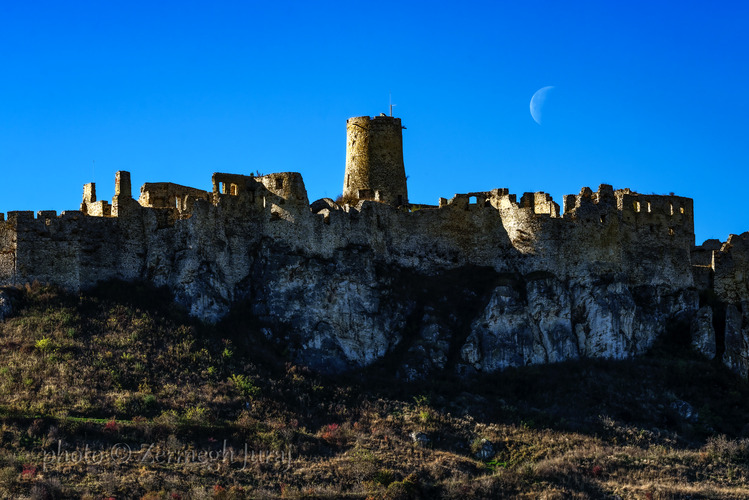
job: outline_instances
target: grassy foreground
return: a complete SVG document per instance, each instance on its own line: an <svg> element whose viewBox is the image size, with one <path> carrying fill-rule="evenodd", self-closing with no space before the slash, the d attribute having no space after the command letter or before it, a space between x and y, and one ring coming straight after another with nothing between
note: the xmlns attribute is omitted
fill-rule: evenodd
<svg viewBox="0 0 749 500"><path fill-rule="evenodd" d="M749 498L749 387L722 367L691 352L677 334L640 359L619 362L590 360L519 369L462 382L448 375L417 384L405 384L394 379L394 360L359 373L325 378L287 361L283 347L269 343L239 308L219 325L202 325L176 309L166 291L113 282L83 296L72 296L42 285L10 290L17 312L0 325L0 498L147 498L151 499L234 498L639 498Z"/></svg>

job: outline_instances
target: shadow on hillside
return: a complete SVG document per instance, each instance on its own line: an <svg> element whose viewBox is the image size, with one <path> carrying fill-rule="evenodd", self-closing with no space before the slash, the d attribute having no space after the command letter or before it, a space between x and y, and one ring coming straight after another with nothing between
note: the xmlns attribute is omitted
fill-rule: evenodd
<svg viewBox="0 0 749 500"><path fill-rule="evenodd" d="M716 361L710 361L689 349L688 331L677 328L641 358L620 361L587 359L548 365L508 369L502 372L461 379L448 370L420 382L405 383L397 378L397 355L364 370L335 376L318 374L291 362L284 346L266 339L248 311L249 304L240 304L220 323L213 325L200 323L174 304L172 295L165 289L157 289L145 284L113 281L102 284L84 296L73 296L52 288L37 285L12 292L19 315L35 309L41 315L56 308L69 307L85 318L118 303L161 319L158 346L154 341L144 344L150 352L173 351L172 342L183 341L184 333L171 335L170 330L182 332L187 324L192 335L215 360L209 363L226 363L217 373L226 378L241 372L257 380L266 402L275 409L268 412L292 414L301 419L308 428L319 428L331 422L331 408L346 407L345 413L353 419L369 402L386 399L414 407L425 406L438 414L469 415L477 422L516 425L534 429L549 429L603 436L635 431L673 437L684 446L693 445L711 435L723 434L733 438L745 436L749 409L749 386ZM230 414L242 408L233 400L221 414ZM148 374L157 385L162 374L152 372ZM147 364L147 371L157 369Z"/></svg>

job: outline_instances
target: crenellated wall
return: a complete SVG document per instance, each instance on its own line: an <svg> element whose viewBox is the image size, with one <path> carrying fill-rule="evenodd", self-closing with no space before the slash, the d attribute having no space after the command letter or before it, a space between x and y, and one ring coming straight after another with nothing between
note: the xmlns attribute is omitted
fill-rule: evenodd
<svg viewBox="0 0 749 500"><path fill-rule="evenodd" d="M5 225L5 252L16 253L17 264L11 265L12 257L5 257L5 269L18 268L17 280L34 280L55 282L75 289L108 277L139 276L149 256L162 255L166 263L175 257L159 246L197 225L215 226L217 217L235 232L252 234L252 238L266 237L300 251L330 259L339 249L354 245L372 248L379 259L422 270L469 265L489 266L500 272L523 272L546 271L567 277L591 270L627 274L632 282L644 281L682 287L693 285L689 255L693 240L691 199L672 196L647 196L602 185L596 193L585 187L578 196L565 196L565 215L559 215L559 207L547 193L525 193L519 200L506 189L455 195L451 200L441 199L438 206L411 211L372 201L360 201L357 206L339 206L331 201L316 212L311 211L301 174L287 172L256 177L214 173L212 193L171 183L146 183L137 202L130 197L129 172L117 172L115 196L109 210L98 210L103 202L95 200L95 185L86 185L81 212L47 213L11 212ZM14 229L18 243L16 250L11 244Z"/></svg>

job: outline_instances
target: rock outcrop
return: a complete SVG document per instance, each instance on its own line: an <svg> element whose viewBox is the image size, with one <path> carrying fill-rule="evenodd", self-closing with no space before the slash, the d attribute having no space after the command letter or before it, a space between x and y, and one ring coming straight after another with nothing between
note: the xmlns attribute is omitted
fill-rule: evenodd
<svg viewBox="0 0 749 500"><path fill-rule="evenodd" d="M645 352L670 325L689 318L698 305L698 295L693 291L628 286L625 280L616 277L590 282L570 281L564 282L555 277L543 277L524 281L518 286L501 285L495 288L488 304L473 324L461 357L468 369L489 372L508 367L555 362L583 357L621 359Z"/></svg>
<svg viewBox="0 0 749 500"><path fill-rule="evenodd" d="M10 297L4 290L0 290L0 321L2 321L13 313L13 309L11 299Z"/></svg>

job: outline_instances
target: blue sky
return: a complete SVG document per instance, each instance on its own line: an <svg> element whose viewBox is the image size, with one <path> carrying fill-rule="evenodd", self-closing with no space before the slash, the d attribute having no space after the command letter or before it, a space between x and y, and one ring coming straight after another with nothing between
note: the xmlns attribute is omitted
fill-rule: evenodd
<svg viewBox="0 0 749 500"><path fill-rule="evenodd" d="M506 187L513 193L545 190L561 205L561 196L606 183L644 193L675 194L695 198L697 242L749 230L745 196L748 175L749 2L660 2L330 2L118 2L73 0L66 2L0 2L0 211L78 208L84 183L96 180L99 199L112 197L115 170L131 170L134 185L167 180L209 190L211 172L301 171L311 200L341 194L344 165L346 117L387 112L389 92L404 125L404 152L411 202L430 203L455 193ZM542 127L533 121L528 108L533 92L549 84L555 86L544 105Z"/></svg>

